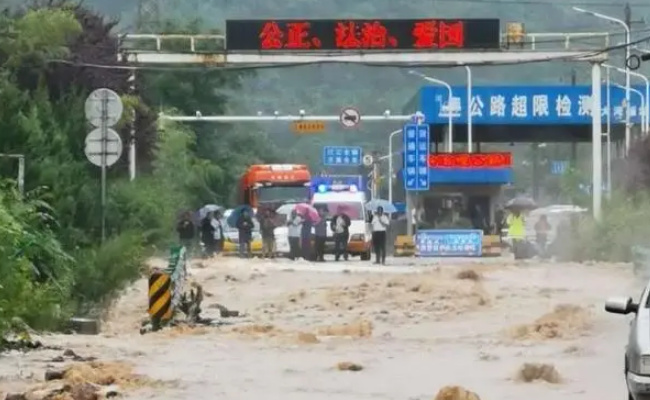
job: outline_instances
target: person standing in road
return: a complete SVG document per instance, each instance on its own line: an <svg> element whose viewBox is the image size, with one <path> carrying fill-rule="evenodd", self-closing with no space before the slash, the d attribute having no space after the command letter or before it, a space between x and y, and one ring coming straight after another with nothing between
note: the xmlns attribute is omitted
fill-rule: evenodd
<svg viewBox="0 0 650 400"><path fill-rule="evenodd" d="M215 239L214 252L216 254L220 254L223 249L224 234L223 230L222 219L221 213L219 211L215 211L211 220L211 224L214 229L214 241Z"/></svg>
<svg viewBox="0 0 650 400"><path fill-rule="evenodd" d="M301 230L301 250L303 259L309 261L313 260L313 256L312 235L312 229L314 225L312 221L309 216L304 216L302 225Z"/></svg>
<svg viewBox="0 0 650 400"><path fill-rule="evenodd" d="M550 224L546 215L541 215L538 221L536 222L534 227L536 236L536 243L538 247L539 254L542 256L545 256L547 248L548 238L550 231L551 233L552 227Z"/></svg>
<svg viewBox="0 0 650 400"><path fill-rule="evenodd" d="M201 239L205 248L205 256L209 258L213 256L216 250L215 229L212 223L213 217L213 213L211 212L206 215L206 216L201 222Z"/></svg>
<svg viewBox="0 0 650 400"><path fill-rule="evenodd" d="M342 255L347 262L348 256L347 248L349 237L349 228L351 224L350 218L344 213L342 208L340 206L337 210L336 214L331 221L331 229L334 235L335 247L335 260L338 261Z"/></svg>
<svg viewBox="0 0 650 400"><path fill-rule="evenodd" d="M508 226L508 235L512 241L512 249L514 254L514 258L517 260L526 258L526 235L525 220L520 210L514 209L507 218L506 223Z"/></svg>
<svg viewBox="0 0 650 400"><path fill-rule="evenodd" d="M375 265L380 263L385 265L386 257L386 242L387 236L386 234L390 221L388 217L384 212L383 208L379 206L376 211L371 220L372 232L372 242L376 257Z"/></svg>
<svg viewBox="0 0 650 400"><path fill-rule="evenodd" d="M236 225L238 229L239 239L239 252L241 258L251 258L252 256L251 244L252 238L252 233L254 226L253 221L248 210L242 210Z"/></svg>
<svg viewBox="0 0 650 400"><path fill-rule="evenodd" d="M275 258L275 219L272 210L268 209L264 209L261 214L258 215L258 219L260 224L260 228L262 239L262 258Z"/></svg>
<svg viewBox="0 0 650 400"><path fill-rule="evenodd" d="M324 262L325 247L327 234L327 209L320 209L319 212L320 217L320 221L315 225L315 261L320 262Z"/></svg>
<svg viewBox="0 0 650 400"><path fill-rule="evenodd" d="M297 214L296 210L292 210L289 216L287 221L288 231L288 238L290 249L290 259L293 260L300 258L300 240L302 224L302 218Z"/></svg>
<svg viewBox="0 0 650 400"><path fill-rule="evenodd" d="M189 259L191 255L194 246L195 234L195 226L192 220L192 216L189 211L184 213L178 223L176 228L181 245L186 249L187 258Z"/></svg>

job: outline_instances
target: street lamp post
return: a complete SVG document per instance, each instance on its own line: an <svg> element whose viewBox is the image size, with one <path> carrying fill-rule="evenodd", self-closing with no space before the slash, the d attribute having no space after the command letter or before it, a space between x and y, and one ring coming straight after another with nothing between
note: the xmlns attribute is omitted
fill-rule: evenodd
<svg viewBox="0 0 650 400"><path fill-rule="evenodd" d="M611 200L612 180L611 182L612 177L611 172L612 172L611 157L611 87L610 70L608 67L606 70L606 105L607 109L606 120L607 131L606 142L606 156L607 168L606 172L607 188L607 198Z"/></svg>
<svg viewBox="0 0 650 400"><path fill-rule="evenodd" d="M425 75L411 69L408 73L412 75L418 76L427 81L433 83L446 87L448 91L448 129L447 152L453 152L453 114L451 109L451 105L453 96L453 91L451 85L444 81L434 78Z"/></svg>
<svg viewBox="0 0 650 400"><path fill-rule="evenodd" d="M472 104L472 77L471 68L465 64L465 68L467 73L467 112L467 145L468 153L473 153L473 143Z"/></svg>
<svg viewBox="0 0 650 400"><path fill-rule="evenodd" d="M392 205L393 201L393 155L393 150L392 144L394 136L402 132L402 129L391 132L389 136L388 157L388 200Z"/></svg>
<svg viewBox="0 0 650 400"><path fill-rule="evenodd" d="M620 19L587 10L577 7L572 7L575 11L586 14L621 25L625 31L625 41L626 61L630 56L631 37L630 28L626 22ZM626 76L625 90L626 90L625 96L626 100L625 143L625 150L626 156L629 151L631 142L630 117L629 107L631 94L630 78L630 71L626 64L625 72Z"/></svg>
<svg viewBox="0 0 650 400"><path fill-rule="evenodd" d="M648 101L645 101L642 114L642 116L645 116L645 122L642 128L644 135L648 135L650 131L650 124L649 119L650 113L650 109ZM645 92L644 99L650 99L650 80L644 75L633 71L629 71L630 75L637 77L643 80L646 88ZM602 65L608 69L614 69L624 74L627 71L625 69L607 64Z"/></svg>

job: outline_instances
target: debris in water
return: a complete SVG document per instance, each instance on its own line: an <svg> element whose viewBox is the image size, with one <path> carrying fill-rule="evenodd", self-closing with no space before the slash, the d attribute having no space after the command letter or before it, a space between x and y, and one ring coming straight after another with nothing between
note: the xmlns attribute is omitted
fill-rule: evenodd
<svg viewBox="0 0 650 400"><path fill-rule="evenodd" d="M561 383L562 379L559 373L552 364L532 363L525 363L519 370L517 374L517 380L528 383L536 381L545 381L549 383L556 384Z"/></svg>
<svg viewBox="0 0 650 400"><path fill-rule="evenodd" d="M509 335L515 339L536 339L540 340L562 338L571 338L583 335L591 326L591 320L590 315L586 310L579 306L568 304L560 304L551 312L544 315L536 320L531 324L517 326L509 331Z"/></svg>
<svg viewBox="0 0 650 400"><path fill-rule="evenodd" d="M363 366L359 364L351 362L339 362L336 367L338 370L343 371L353 371L355 372L363 370Z"/></svg>
<svg viewBox="0 0 650 400"><path fill-rule="evenodd" d="M475 393L467 390L459 386L447 386L440 389L440 390L435 397L434 400L480 400L480 397Z"/></svg>
<svg viewBox="0 0 650 400"><path fill-rule="evenodd" d="M456 274L456 278L458 279L465 280L480 281L482 278L480 274L475 271L471 269L467 269L461 271Z"/></svg>

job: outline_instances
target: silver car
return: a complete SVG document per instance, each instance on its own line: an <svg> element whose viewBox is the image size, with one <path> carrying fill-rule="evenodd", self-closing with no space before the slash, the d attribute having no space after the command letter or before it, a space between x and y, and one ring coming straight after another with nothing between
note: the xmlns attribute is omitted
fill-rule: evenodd
<svg viewBox="0 0 650 400"><path fill-rule="evenodd" d="M638 304L629 297L611 298L607 300L605 307L606 312L626 315L631 313L635 314L630 326L628 341L625 351L625 359L624 368L628 391L628 400L650 400L650 306L648 297L650 284L644 289Z"/></svg>

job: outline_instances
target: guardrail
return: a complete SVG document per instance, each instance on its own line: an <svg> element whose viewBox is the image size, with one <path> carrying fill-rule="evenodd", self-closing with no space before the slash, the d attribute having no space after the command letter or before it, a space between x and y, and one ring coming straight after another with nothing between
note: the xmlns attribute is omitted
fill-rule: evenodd
<svg viewBox="0 0 650 400"><path fill-rule="evenodd" d="M606 32L580 32L576 33L527 33L519 36L514 41L512 36L506 33L502 35L502 41L504 48L512 50L531 50L535 51L556 50L578 51L602 49L610 46L610 33Z"/></svg>

